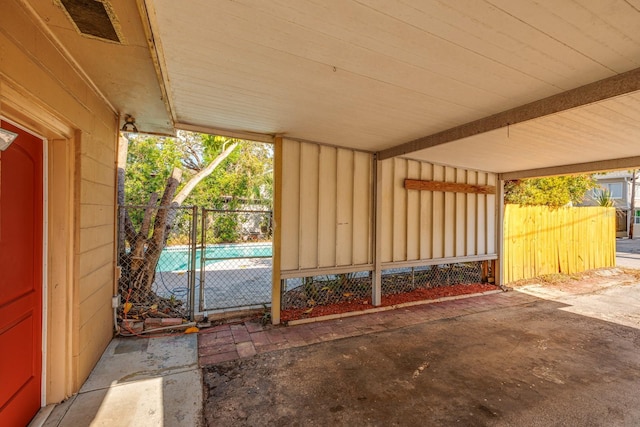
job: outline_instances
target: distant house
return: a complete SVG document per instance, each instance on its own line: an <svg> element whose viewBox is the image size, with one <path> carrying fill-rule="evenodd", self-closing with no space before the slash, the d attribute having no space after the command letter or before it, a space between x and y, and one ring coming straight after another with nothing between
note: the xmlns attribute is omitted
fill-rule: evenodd
<svg viewBox="0 0 640 427"><path fill-rule="evenodd" d="M636 183L635 202L635 213L631 216L632 173L628 171L617 171L607 173L594 175L600 187L589 192L585 198L584 205L597 205L597 198L599 193L608 189L617 211L616 221L617 225L617 237L628 237L629 225L632 217L640 232L640 180Z"/></svg>

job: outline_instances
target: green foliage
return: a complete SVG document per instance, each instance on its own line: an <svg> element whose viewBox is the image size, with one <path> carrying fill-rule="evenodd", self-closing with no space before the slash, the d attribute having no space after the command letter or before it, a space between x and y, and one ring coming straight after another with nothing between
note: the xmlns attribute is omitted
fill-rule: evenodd
<svg viewBox="0 0 640 427"><path fill-rule="evenodd" d="M242 209L241 203L256 200L266 204L269 210L272 196L273 149L271 145L217 136L180 131L176 138L137 135L130 138L125 179L125 204L141 206L148 204L150 193L156 192L161 196L167 181L174 167L180 167L183 172L182 182L178 191L198 172L211 162L231 144L238 142L238 146L211 174L198 184L184 202L183 206L199 206L218 209ZM213 238L215 242L236 242L240 235L240 228L237 218L230 216L220 216L215 219ZM174 234L171 241L180 242L189 238L184 230L188 230L188 215L178 215L174 222ZM130 211L132 220L137 228L142 220L143 209Z"/></svg>
<svg viewBox="0 0 640 427"><path fill-rule="evenodd" d="M505 182L505 202L510 204L531 205L543 205L555 207L559 207L571 203L576 204L582 201L587 191L597 187L596 182L592 175L578 175L574 176L563 176L527 179Z"/></svg>
<svg viewBox="0 0 640 427"><path fill-rule="evenodd" d="M151 192L157 192L161 195L173 168L181 166L182 153L174 138L164 138L152 136L137 136L129 140L129 144L125 180L125 203L129 205L147 205Z"/></svg>
<svg viewBox="0 0 640 427"><path fill-rule="evenodd" d="M195 205L219 208L236 208L243 199L265 200L270 201L272 196L272 175L273 151L270 145L222 137L180 131L177 138L168 138L153 136L135 136L130 139L128 153L125 183L125 202L130 205L146 205L152 192L157 192L161 195L173 168L178 167L183 169L182 186L201 169L212 161L231 143L240 142L239 146L206 178L196 187L185 201L183 205Z"/></svg>
<svg viewBox="0 0 640 427"><path fill-rule="evenodd" d="M265 326L271 323L271 311L269 307L265 304L263 304L263 312L260 321L263 326Z"/></svg>
<svg viewBox="0 0 640 427"><path fill-rule="evenodd" d="M265 200L269 205L272 197L272 185L273 153L272 146L265 144L242 141L238 148L221 163L191 194L185 202L186 204L211 207L219 209L238 209L241 201L254 200ZM203 159L205 164L210 162L222 151L225 144L232 143L231 139L217 136L203 135Z"/></svg>
<svg viewBox="0 0 640 427"><path fill-rule="evenodd" d="M607 207L614 207L614 202L612 198L609 190L603 189L596 189L594 193L594 199L598 206Z"/></svg>
<svg viewBox="0 0 640 427"><path fill-rule="evenodd" d="M240 235L240 233L237 214L228 214L217 216L215 219L213 228L215 240L216 243L232 243L237 241Z"/></svg>

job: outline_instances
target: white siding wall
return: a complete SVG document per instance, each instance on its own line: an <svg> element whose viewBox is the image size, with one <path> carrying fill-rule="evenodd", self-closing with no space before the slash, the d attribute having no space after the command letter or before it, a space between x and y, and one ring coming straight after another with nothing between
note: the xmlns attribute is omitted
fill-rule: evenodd
<svg viewBox="0 0 640 427"><path fill-rule="evenodd" d="M363 268L371 265L372 217L371 195L372 181L372 155L362 152L289 140L284 140L282 153L283 171L282 181L281 252L281 267L283 277L295 275L301 270L330 269L345 267Z"/></svg>
<svg viewBox="0 0 640 427"><path fill-rule="evenodd" d="M433 260L448 258L475 257L495 254L495 231L496 222L495 201L496 195L472 194L448 192L410 190L404 189L404 179L430 180L468 184L496 185L496 174L459 169L399 158L382 161L382 260L383 264Z"/></svg>
<svg viewBox="0 0 640 427"><path fill-rule="evenodd" d="M374 193L373 158L371 154L345 149L284 139L283 143L282 162L281 272L283 278L319 274L323 271L373 269L373 205L371 197ZM496 185L496 174L466 170L397 158L382 161L381 261L384 268L403 265L415 265L475 257L490 258L495 255L496 195L472 194L448 192L405 190L404 179L432 180L467 184Z"/></svg>

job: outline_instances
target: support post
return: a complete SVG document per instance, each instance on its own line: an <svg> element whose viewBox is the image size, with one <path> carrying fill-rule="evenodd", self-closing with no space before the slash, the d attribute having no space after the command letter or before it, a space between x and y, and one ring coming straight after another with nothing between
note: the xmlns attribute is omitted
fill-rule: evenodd
<svg viewBox="0 0 640 427"><path fill-rule="evenodd" d="M373 159L374 166L373 171L373 187L372 189L373 195L373 263L374 267L372 285L372 306L380 306L382 302L381 297L382 280L381 273L381 252L382 232L381 234L382 220L381 216L382 208L382 162L374 154Z"/></svg>
<svg viewBox="0 0 640 427"><path fill-rule="evenodd" d="M489 276L489 265L488 261L482 261L481 264L481 271L482 269L481 278L481 282L484 283L488 282Z"/></svg>
<svg viewBox="0 0 640 427"><path fill-rule="evenodd" d="M281 275L281 224L282 202L282 176L283 172L282 167L283 144L282 137L279 136L274 139L274 166L273 189L273 203L272 258L272 289L271 312L271 321L274 326L280 324L281 306L282 280Z"/></svg>
<svg viewBox="0 0 640 427"><path fill-rule="evenodd" d="M189 281L189 306L190 320L195 321L195 287L197 248L197 238L198 216L198 208L194 205L192 209L190 245L191 257L190 274L188 279ZM203 259L204 257L204 251L201 252Z"/></svg>
<svg viewBox="0 0 640 427"><path fill-rule="evenodd" d="M504 180L500 179L497 186L496 205L496 246L497 258L493 272L495 280L495 284L504 290L505 289L503 281L504 277L503 271L504 265Z"/></svg>

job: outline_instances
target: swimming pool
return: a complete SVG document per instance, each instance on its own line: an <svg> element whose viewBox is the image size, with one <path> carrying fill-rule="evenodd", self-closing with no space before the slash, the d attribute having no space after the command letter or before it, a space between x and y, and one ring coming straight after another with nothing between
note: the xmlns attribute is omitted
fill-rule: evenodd
<svg viewBox="0 0 640 427"><path fill-rule="evenodd" d="M272 245L270 241L265 243L249 243L208 245L205 251L206 265L229 259L241 258L272 257ZM162 252L157 266L155 271L181 271L190 269L189 261L189 248L185 246L166 247ZM196 268L200 268L202 252L199 247L196 251Z"/></svg>

